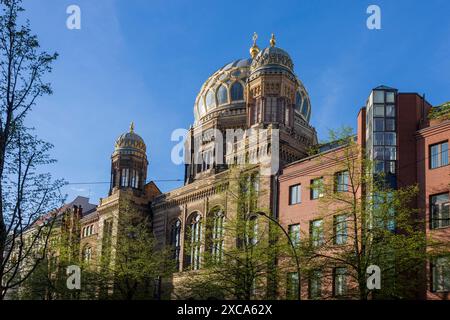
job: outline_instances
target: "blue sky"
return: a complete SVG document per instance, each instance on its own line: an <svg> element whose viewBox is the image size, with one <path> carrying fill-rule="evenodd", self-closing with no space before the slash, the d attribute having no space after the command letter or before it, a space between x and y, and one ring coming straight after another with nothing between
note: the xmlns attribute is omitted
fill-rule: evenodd
<svg viewBox="0 0 450 320"><path fill-rule="evenodd" d="M342 0L253 1L83 0L53 0L37 1L25 0L26 16L30 18L33 31L38 34L42 47L49 51L57 51L60 56L49 79L53 84L54 94L39 101L29 120L41 137L55 145L52 155L59 161L49 169L55 177L63 177L69 182L109 182L111 155L116 137L127 130L131 121L135 121L135 130L146 140L149 162L148 179L183 179L183 167L172 164L169 156L174 143L169 138L175 128L188 128L193 121L193 104L200 87L210 74L230 61L247 57L253 31L259 33L258 46L267 47L271 32L275 33L278 46L289 52L295 64L295 70L309 92L312 105L312 122L322 139L326 138L328 129L349 125L355 127L357 111L364 105L371 88L383 84L397 88L401 91L424 93L433 105L450 100L450 19L450 0L413 1L409 0L384 1ZM77 195L89 196L94 203L108 194L108 184L67 185L64 190L70 199ZM382 30L366 29L366 9L371 4L379 5L382 13ZM66 7L76 3L81 9L81 30L66 29ZM180 182L157 182L163 192L179 186Z"/></svg>

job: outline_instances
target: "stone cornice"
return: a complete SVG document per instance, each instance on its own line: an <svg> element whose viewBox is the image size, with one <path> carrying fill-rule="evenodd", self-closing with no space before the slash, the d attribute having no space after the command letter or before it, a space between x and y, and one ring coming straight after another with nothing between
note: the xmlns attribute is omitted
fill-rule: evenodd
<svg viewBox="0 0 450 320"><path fill-rule="evenodd" d="M450 120L446 120L446 121L440 123L436 125L427 127L417 131L416 134L416 139L420 139L434 135L440 133L450 130Z"/></svg>

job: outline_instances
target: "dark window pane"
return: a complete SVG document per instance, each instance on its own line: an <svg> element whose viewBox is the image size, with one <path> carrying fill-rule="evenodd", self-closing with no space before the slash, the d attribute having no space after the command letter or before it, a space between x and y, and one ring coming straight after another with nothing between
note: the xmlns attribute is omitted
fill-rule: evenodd
<svg viewBox="0 0 450 320"><path fill-rule="evenodd" d="M373 144L376 145L383 145L384 143L384 134L382 133L374 133L374 140Z"/></svg>
<svg viewBox="0 0 450 320"><path fill-rule="evenodd" d="M301 185L293 185L295 186L291 186L289 190L289 203L290 205L297 204L301 202Z"/></svg>
<svg viewBox="0 0 450 320"><path fill-rule="evenodd" d="M388 160L396 160L396 147L385 147L385 159Z"/></svg>
<svg viewBox="0 0 450 320"><path fill-rule="evenodd" d="M384 160L384 147L374 147L374 160Z"/></svg>
<svg viewBox="0 0 450 320"><path fill-rule="evenodd" d="M228 93L226 87L223 85L221 85L218 90L217 93L217 97L218 103L219 105L228 103Z"/></svg>
<svg viewBox="0 0 450 320"><path fill-rule="evenodd" d="M394 117L396 116L395 111L395 105L386 105L386 117Z"/></svg>
<svg viewBox="0 0 450 320"><path fill-rule="evenodd" d="M384 136L385 139L384 144L387 145L395 146L396 144L396 133L385 133Z"/></svg>
<svg viewBox="0 0 450 320"><path fill-rule="evenodd" d="M384 118L375 118L374 121L374 131L383 131L385 130L384 125Z"/></svg>
<svg viewBox="0 0 450 320"><path fill-rule="evenodd" d="M431 215L431 228L437 228L450 227L449 200L449 194L447 193L445 194L436 195L431 197L431 209L430 207Z"/></svg>
<svg viewBox="0 0 450 320"><path fill-rule="evenodd" d="M243 89L242 85L238 82L236 82L232 85L231 90L231 100L234 101L243 100Z"/></svg>

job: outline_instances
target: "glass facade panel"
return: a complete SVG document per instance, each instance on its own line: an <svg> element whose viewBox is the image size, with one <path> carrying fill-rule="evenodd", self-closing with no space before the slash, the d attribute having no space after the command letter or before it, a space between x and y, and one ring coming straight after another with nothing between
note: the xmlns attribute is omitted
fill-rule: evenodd
<svg viewBox="0 0 450 320"><path fill-rule="evenodd" d="M386 168L385 168L387 173L395 174L396 170L396 162L394 161L387 161L386 164Z"/></svg>
<svg viewBox="0 0 450 320"><path fill-rule="evenodd" d="M384 122L384 118L375 118L374 121L374 131L384 131L385 129Z"/></svg>
<svg viewBox="0 0 450 320"><path fill-rule="evenodd" d="M385 159L388 160L396 160L396 147L385 147Z"/></svg>
<svg viewBox="0 0 450 320"><path fill-rule="evenodd" d="M395 105L386 105L386 117L394 117L396 116L395 111Z"/></svg>
<svg viewBox="0 0 450 320"><path fill-rule="evenodd" d="M373 150L374 150L373 159L376 160L384 160L384 151L385 153L384 147L374 147Z"/></svg>
<svg viewBox="0 0 450 320"><path fill-rule="evenodd" d="M384 91L380 91L376 90L374 92L373 90L374 96L374 103L383 103L385 102L384 97Z"/></svg>
<svg viewBox="0 0 450 320"><path fill-rule="evenodd" d="M394 131L396 130L395 123L395 119L386 119L386 123L385 130L388 131Z"/></svg>
<svg viewBox="0 0 450 320"><path fill-rule="evenodd" d="M384 162L385 161L375 161L374 168L375 173L380 173L384 172L384 167L385 169Z"/></svg>
<svg viewBox="0 0 450 320"><path fill-rule="evenodd" d="M374 117L383 117L385 116L384 109L384 105L378 106L380 105L375 105L374 110Z"/></svg>
<svg viewBox="0 0 450 320"><path fill-rule="evenodd" d="M389 103L394 103L395 101L395 93L393 92L386 92L386 102Z"/></svg>
<svg viewBox="0 0 450 320"><path fill-rule="evenodd" d="M392 133L388 132L390 133L385 133L385 145L395 146L396 144L396 133Z"/></svg>
<svg viewBox="0 0 450 320"><path fill-rule="evenodd" d="M375 133L373 134L374 138L373 144L376 145L384 145L384 134L382 133Z"/></svg>
<svg viewBox="0 0 450 320"><path fill-rule="evenodd" d="M395 107L396 97L396 91L389 89L384 90L380 89L372 91L374 106L367 105L367 134L366 141L367 153L371 160L374 160L374 173L388 173L393 174L396 170L397 151L395 146L397 145L396 136L397 125L396 122L396 111ZM394 188L396 179L391 175L386 177Z"/></svg>

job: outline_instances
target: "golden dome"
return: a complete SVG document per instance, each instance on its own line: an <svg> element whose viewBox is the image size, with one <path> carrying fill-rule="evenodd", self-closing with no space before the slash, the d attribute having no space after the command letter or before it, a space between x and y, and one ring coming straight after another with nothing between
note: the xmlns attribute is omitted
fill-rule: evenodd
<svg viewBox="0 0 450 320"><path fill-rule="evenodd" d="M116 141L115 145L115 149L114 153L123 153L121 154L129 153L127 154L135 153L146 154L146 146L143 139L138 135L134 131L134 123L132 122L130 126L129 132L124 133L119 136Z"/></svg>

